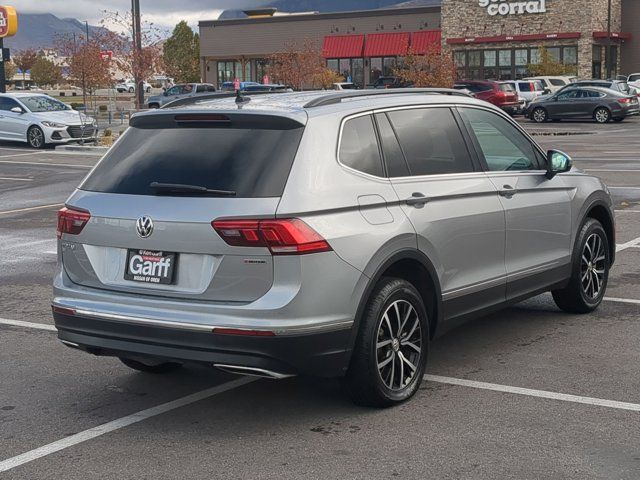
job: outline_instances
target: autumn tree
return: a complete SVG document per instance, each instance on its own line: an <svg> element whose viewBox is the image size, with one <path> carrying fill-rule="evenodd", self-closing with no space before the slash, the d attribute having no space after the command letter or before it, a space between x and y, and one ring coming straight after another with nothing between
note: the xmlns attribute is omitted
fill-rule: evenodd
<svg viewBox="0 0 640 480"><path fill-rule="evenodd" d="M575 73L576 66L565 65L555 60L552 55L545 47L541 46L538 50L538 63L527 64L527 68L531 76L550 76L576 74Z"/></svg>
<svg viewBox="0 0 640 480"><path fill-rule="evenodd" d="M345 78L341 75L333 70L325 68L315 75L314 80L314 86L323 89L332 89L335 83L344 82Z"/></svg>
<svg viewBox="0 0 640 480"><path fill-rule="evenodd" d="M417 54L411 51L404 57L400 61L397 68L393 71L394 75L400 78L405 83L418 87L426 87L449 88L453 87L456 76L456 72L455 65L451 56L442 53L438 45L433 45L428 48L424 54Z"/></svg>
<svg viewBox="0 0 640 480"><path fill-rule="evenodd" d="M56 38L56 47L61 56L66 57L68 65L69 71L68 75L70 80L77 84L82 84L87 92L92 95L97 88L105 87L113 83L114 80L111 71L111 67L109 59L103 58L101 54L106 38L100 34L94 33L87 42L84 36L63 35Z"/></svg>
<svg viewBox="0 0 640 480"><path fill-rule="evenodd" d="M290 86L293 88L301 90L306 87L313 87L314 81L317 77L326 67L321 51L312 40L306 38L301 45L294 42L288 43L283 50L274 54L269 57L269 63L267 69L268 74L273 81Z"/></svg>
<svg viewBox="0 0 640 480"><path fill-rule="evenodd" d="M160 44L162 37L162 31L151 22L142 20L140 32L141 36L141 46L139 50L135 47L132 16L130 10L123 13L105 10L101 24L112 29L106 31L103 40L103 47L113 52L112 60L115 68L131 78L145 80L158 71L162 56L162 50ZM136 94L136 109L141 107L138 103L138 97Z"/></svg>
<svg viewBox="0 0 640 480"><path fill-rule="evenodd" d="M165 42L163 48L163 63L166 73L179 82L199 82L201 75L199 58L200 48L200 42L199 35L192 30L185 21L181 21L175 27L171 36Z"/></svg>
<svg viewBox="0 0 640 480"><path fill-rule="evenodd" d="M36 84L40 85L53 86L59 83L62 78L61 69L51 61L43 56L38 56L31 69L31 78Z"/></svg>
<svg viewBox="0 0 640 480"><path fill-rule="evenodd" d="M23 83L26 79L26 72L31 69L37 59L38 56L36 51L32 49L26 49L19 52L13 56L13 63L21 70L23 78Z"/></svg>
<svg viewBox="0 0 640 480"><path fill-rule="evenodd" d="M5 72L5 79L10 80L15 76L17 72L17 68L15 64L11 61L7 62L4 62Z"/></svg>

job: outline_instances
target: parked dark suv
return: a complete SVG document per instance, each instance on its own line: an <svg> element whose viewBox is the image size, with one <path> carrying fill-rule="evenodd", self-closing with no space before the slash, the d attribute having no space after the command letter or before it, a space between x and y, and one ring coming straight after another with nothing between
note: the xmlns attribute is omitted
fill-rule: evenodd
<svg viewBox="0 0 640 480"><path fill-rule="evenodd" d="M371 86L372 88L377 89L403 88L414 86L402 80L398 77L392 76L380 76Z"/></svg>
<svg viewBox="0 0 640 480"><path fill-rule="evenodd" d="M476 98L486 101L500 108L512 116L522 110L523 103L519 99L517 93L511 85L507 83L501 83L493 81L484 81L467 80L456 82L454 89L468 89Z"/></svg>

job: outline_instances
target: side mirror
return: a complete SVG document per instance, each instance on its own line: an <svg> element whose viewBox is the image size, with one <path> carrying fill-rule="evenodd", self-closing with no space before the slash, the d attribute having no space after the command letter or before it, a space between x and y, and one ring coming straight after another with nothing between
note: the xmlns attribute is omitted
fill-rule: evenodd
<svg viewBox="0 0 640 480"><path fill-rule="evenodd" d="M551 180L556 174L570 171L572 167L572 161L570 157L563 152L556 150L549 150L547 153L547 170L546 177Z"/></svg>
<svg viewBox="0 0 640 480"><path fill-rule="evenodd" d="M10 111L14 113L23 114L24 112L24 110L20 107L12 107Z"/></svg>

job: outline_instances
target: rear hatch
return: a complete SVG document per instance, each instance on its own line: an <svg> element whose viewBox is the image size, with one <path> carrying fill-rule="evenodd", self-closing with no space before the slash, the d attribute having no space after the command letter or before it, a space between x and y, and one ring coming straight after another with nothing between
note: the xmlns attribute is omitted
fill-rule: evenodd
<svg viewBox="0 0 640 480"><path fill-rule="evenodd" d="M508 83L499 83L499 89L500 91L497 96L499 100L499 105L513 104L518 102L518 97L516 91L512 85Z"/></svg>
<svg viewBox="0 0 640 480"><path fill-rule="evenodd" d="M262 247L251 248L234 246L224 241L212 227L212 221L222 218L273 219L301 139L306 119L251 113L189 113L160 112L133 118L129 129L90 174L67 202L68 212L62 214L61 249L63 267L72 281L83 286L121 292L196 300L228 302L250 302L265 294L273 284L273 263L269 249Z"/></svg>

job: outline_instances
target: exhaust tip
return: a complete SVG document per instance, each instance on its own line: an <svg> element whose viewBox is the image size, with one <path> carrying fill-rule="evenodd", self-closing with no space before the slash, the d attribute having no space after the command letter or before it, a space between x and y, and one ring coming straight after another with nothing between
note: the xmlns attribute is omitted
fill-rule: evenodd
<svg viewBox="0 0 640 480"><path fill-rule="evenodd" d="M221 364L213 364L213 366L228 373L249 376L254 376L273 379L282 379L296 376L293 374L287 374L259 368L235 365Z"/></svg>

